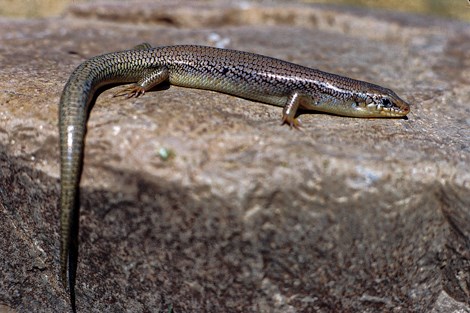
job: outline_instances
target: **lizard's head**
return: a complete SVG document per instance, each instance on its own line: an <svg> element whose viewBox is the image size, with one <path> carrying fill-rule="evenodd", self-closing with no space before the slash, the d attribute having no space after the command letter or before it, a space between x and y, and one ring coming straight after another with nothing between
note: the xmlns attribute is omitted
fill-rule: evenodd
<svg viewBox="0 0 470 313"><path fill-rule="evenodd" d="M351 103L356 116L367 117L405 117L410 111L410 106L396 95L392 90L378 86L372 85L371 88L357 95L355 103Z"/></svg>

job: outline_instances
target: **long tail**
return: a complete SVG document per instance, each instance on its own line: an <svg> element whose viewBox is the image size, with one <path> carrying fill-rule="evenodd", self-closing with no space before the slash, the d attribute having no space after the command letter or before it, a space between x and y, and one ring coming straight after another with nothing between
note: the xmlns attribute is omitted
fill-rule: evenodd
<svg viewBox="0 0 470 313"><path fill-rule="evenodd" d="M61 156L61 187L60 210L61 230L60 251L61 281L66 289L68 281L71 302L73 311L75 312L75 283L78 255L79 205L79 186L83 162L84 145L89 105L97 88L108 83L116 83L135 82L142 78L142 71L146 69L139 58L131 62L126 51L118 53L112 53L92 58L79 65L71 75L64 89L60 100L59 115L60 146ZM145 50L151 48L150 44L144 43L137 46L132 50Z"/></svg>
<svg viewBox="0 0 470 313"><path fill-rule="evenodd" d="M61 230L60 251L61 281L65 288L67 287L67 276L73 312L75 312L75 280L77 265L78 254L79 202L79 185L81 174L87 115L87 106L92 93L92 86L86 86L78 83L82 81L80 73L84 72L77 69L71 76L65 87L60 101L59 116L60 143L61 159L61 181L60 212Z"/></svg>

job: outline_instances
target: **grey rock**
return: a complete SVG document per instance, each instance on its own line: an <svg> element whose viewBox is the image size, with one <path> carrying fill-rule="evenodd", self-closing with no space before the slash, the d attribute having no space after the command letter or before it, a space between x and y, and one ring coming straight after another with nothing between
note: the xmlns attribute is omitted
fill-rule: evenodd
<svg viewBox="0 0 470 313"><path fill-rule="evenodd" d="M301 115L303 132L280 126L281 109L213 92L172 87L132 100L112 98L110 88L99 95L89 118L81 196L80 250L77 283L77 305L80 312L191 312L470 312L470 24L413 15L304 4L208 4L128 2L108 4L75 4L62 18L27 21L0 19L0 252L0 308L17 312L66 312L69 308L68 296L58 279L59 220L58 215L59 167L57 105L63 86L74 67L91 56L126 49L145 41L155 45L190 44L218 45L267 55L389 87L413 105L408 120L346 118L314 113ZM159 151L171 151L169 158L162 158Z"/></svg>

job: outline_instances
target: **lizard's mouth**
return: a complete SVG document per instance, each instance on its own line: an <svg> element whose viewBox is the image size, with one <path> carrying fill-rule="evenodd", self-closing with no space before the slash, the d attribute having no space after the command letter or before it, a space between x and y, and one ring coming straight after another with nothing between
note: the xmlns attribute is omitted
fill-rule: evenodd
<svg viewBox="0 0 470 313"><path fill-rule="evenodd" d="M370 110L374 114L379 114L379 116L392 117L399 117L406 116L410 111L409 105L402 101L399 102L391 101L387 99L378 104L376 103L372 103L366 106L365 110Z"/></svg>

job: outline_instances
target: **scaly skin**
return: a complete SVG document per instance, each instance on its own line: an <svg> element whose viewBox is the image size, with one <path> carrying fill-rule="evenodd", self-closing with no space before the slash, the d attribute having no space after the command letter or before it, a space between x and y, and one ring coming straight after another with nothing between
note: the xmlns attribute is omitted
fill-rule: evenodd
<svg viewBox="0 0 470 313"><path fill-rule="evenodd" d="M100 86L112 83L138 82L115 95L119 96L136 97L160 83L168 80L170 84L186 87L212 90L278 106L284 107L282 121L294 127L301 126L295 117L298 108L320 111L339 115L355 117L402 117L409 113L409 105L402 100L391 90L372 84L313 69L265 56L239 51L199 46L173 46L152 48L147 44L142 44L131 50L106 54L89 59L83 63L73 72L64 88L60 103L59 121L61 158L61 244L60 257L62 281L65 287L67 283L67 270L73 309L74 311L74 286L78 247L77 240L78 227L79 189L85 135L89 106L94 93Z"/></svg>

